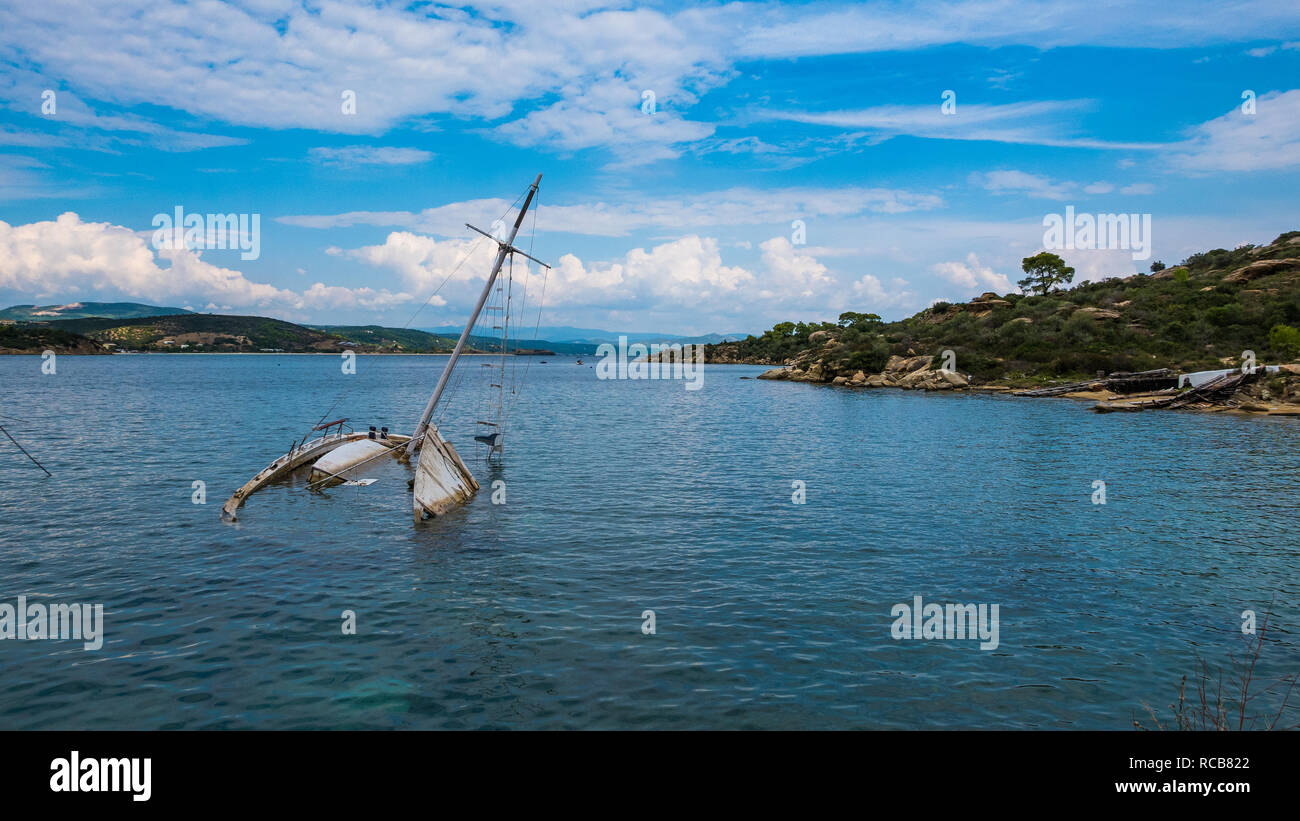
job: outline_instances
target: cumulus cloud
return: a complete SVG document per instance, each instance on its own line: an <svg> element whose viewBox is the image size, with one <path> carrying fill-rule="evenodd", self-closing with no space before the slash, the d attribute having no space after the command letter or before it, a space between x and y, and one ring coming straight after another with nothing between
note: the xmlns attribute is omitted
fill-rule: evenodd
<svg viewBox="0 0 1300 821"><path fill-rule="evenodd" d="M347 250L332 248L329 253L348 256L372 266L386 268L396 273L407 288L416 293L429 295L428 304L441 307L452 302L466 303L480 290L495 257L496 246L482 238L441 240L409 232L390 232L382 244Z"/></svg>
<svg viewBox="0 0 1300 821"><path fill-rule="evenodd" d="M879 277L866 273L853 283L852 290L855 296L864 301L862 310L878 313L883 309L912 304L915 300L915 294L906 289L909 284L905 279L894 277L888 289Z"/></svg>
<svg viewBox="0 0 1300 821"><path fill-rule="evenodd" d="M783 236L770 239L760 245L764 265L769 275L770 289L760 290L759 296L764 299L777 299L784 295L814 297L820 287L832 283L827 268L806 251L797 250L790 240Z"/></svg>
<svg viewBox="0 0 1300 821"><path fill-rule="evenodd" d="M931 269L943 278L966 289L980 288L1003 294L1012 292L1012 284L1006 275L995 272L991 267L981 264L976 254L972 252L967 257L965 262L952 261L937 263Z"/></svg>
<svg viewBox="0 0 1300 821"><path fill-rule="evenodd" d="M778 235L759 244L760 264L753 268L726 263L718 239L692 234L646 248L633 248L615 259L587 261L570 252L559 257L548 273L516 263L516 279L526 274L531 277L530 289L540 288L540 277L544 275L546 309L599 309L613 312L631 309L642 312L688 310L695 315L742 316L754 311L801 309L824 313L841 303L845 292L832 272L805 249ZM492 249L489 242L474 250L472 243L461 240L439 240L406 232L392 232L383 244L336 252L396 272L412 292L429 293L447 279L435 304L467 309L480 289L491 263ZM456 263L467 258L467 262L452 276ZM904 295L892 294L890 299L902 299Z"/></svg>
<svg viewBox="0 0 1300 821"><path fill-rule="evenodd" d="M148 234L110 223L82 221L76 213L66 212L54 220L14 226L0 220L0 288L28 294L36 299L69 295L123 297L155 302L178 300L201 302L223 309L263 310L282 313L322 307L382 307L412 300L409 295L367 288L351 289L317 283L303 294L250 280L239 271L212 264L202 258L202 252L184 248L153 250L146 241Z"/></svg>

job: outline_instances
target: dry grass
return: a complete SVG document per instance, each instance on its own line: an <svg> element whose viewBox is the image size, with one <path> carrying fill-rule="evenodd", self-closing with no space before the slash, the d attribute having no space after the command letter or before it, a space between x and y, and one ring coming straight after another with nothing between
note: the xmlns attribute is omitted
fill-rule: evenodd
<svg viewBox="0 0 1300 821"><path fill-rule="evenodd" d="M1186 674L1181 680L1176 703L1169 705L1173 720L1162 722L1154 709L1143 703L1152 725L1148 727L1135 717L1133 723L1136 729L1144 730L1237 731L1278 729L1287 708L1290 696L1297 683L1297 674L1286 677L1260 692L1251 692L1256 683L1255 672L1258 660L1265 643L1271 611L1271 605L1253 638L1244 636L1245 652L1239 656L1232 653L1230 660L1237 673L1225 685L1223 669L1212 675L1208 663L1198 656L1193 695L1188 698ZM1262 711L1252 704L1261 696L1268 695L1279 689L1283 692L1276 711ZM1299 724L1279 729L1295 729Z"/></svg>

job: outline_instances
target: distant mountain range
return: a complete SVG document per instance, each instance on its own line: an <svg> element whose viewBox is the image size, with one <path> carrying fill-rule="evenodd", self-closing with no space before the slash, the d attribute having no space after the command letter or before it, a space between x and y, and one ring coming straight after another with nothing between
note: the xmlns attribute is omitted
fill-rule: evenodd
<svg viewBox="0 0 1300 821"><path fill-rule="evenodd" d="M76 338L59 343L70 349L80 340L114 351L177 352L275 352L292 353L353 351L363 353L449 353L455 345L455 338L416 330L387 328L380 326L331 326L315 328L266 317L190 313L146 317L62 319L2 325L9 352L31 352L45 337L38 336L55 330ZM579 346L581 350L555 350L566 343L528 342L509 349L520 354L586 353L592 346ZM467 352L494 352L500 349L499 339L471 336ZM31 339L20 337L25 332Z"/></svg>
<svg viewBox="0 0 1300 821"><path fill-rule="evenodd" d="M20 305L0 311L0 353L39 353L47 349L65 353L100 353L118 351L174 352L281 352L289 353L354 351L365 353L450 353L461 329L443 334L379 326L307 326L265 317L198 313L180 309L133 303L85 303L48 306ZM595 351L596 344L539 340L521 340L511 343L508 350L523 354L589 355ZM499 339L471 335L467 352L493 352L501 350Z"/></svg>
<svg viewBox="0 0 1300 821"><path fill-rule="evenodd" d="M399 329L373 325L367 326L330 326L308 326L315 329L373 349L386 350L402 350L410 352L451 352L462 329L456 329L443 333L435 333L417 329ZM588 355L594 351L595 345L529 339L525 340L508 340L507 348L513 351L543 350L558 354ZM476 351L499 351L501 342L498 338L470 335L467 344L469 349Z"/></svg>
<svg viewBox="0 0 1300 821"><path fill-rule="evenodd" d="M625 336L630 343L673 343L714 344L742 340L750 335L744 333L710 334L691 336L651 332L643 333L610 331L598 329L579 328L568 326L541 326L535 330L537 338L556 343L564 342L597 345L604 342L617 343L620 336ZM460 328L451 326L420 329L433 333L454 335L460 333ZM533 329L524 328L525 338L533 335Z"/></svg>
<svg viewBox="0 0 1300 821"><path fill-rule="evenodd" d="M29 322L34 321L39 322L64 319L105 318L124 319L194 313L183 308L154 306L145 304L129 302L73 302L62 305L15 305L0 311L0 319Z"/></svg>
<svg viewBox="0 0 1300 821"><path fill-rule="evenodd" d="M129 302L73 302L62 305L15 305L0 311L0 321L52 323L74 320L122 320L137 330L125 334L122 341L161 345L162 338L169 335L199 332L213 334L252 339L247 333L250 320L262 318L198 313L183 308L158 306ZM401 329L373 325L361 326L323 325L293 326L299 328L321 332L323 337L308 339L311 335L297 332L286 333L299 344L317 351L325 336L334 336L359 346L356 350L423 352L449 351L463 328L449 325L433 328ZM600 343L616 343L624 335L630 343L713 344L743 340L748 334L709 334L693 336L651 332L631 333L565 326L541 326L535 330L525 328L525 338L519 340L520 347L545 350L568 355L592 355ZM153 334L143 330L151 323L125 321L180 316L207 317L211 319L165 323L168 327ZM102 343L110 340L106 333L114 324L97 321L85 326L62 326L65 331L96 334ZM492 350L496 343L494 339L474 336L468 342L476 350ZM257 344L263 347L283 347L275 341L281 335L272 333ZM254 342L239 344L236 349L248 349Z"/></svg>

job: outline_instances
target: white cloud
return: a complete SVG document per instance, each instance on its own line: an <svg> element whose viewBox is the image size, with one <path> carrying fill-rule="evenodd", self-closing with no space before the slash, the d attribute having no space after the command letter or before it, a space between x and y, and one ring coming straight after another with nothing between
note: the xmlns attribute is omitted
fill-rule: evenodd
<svg viewBox="0 0 1300 821"><path fill-rule="evenodd" d="M1296 26L1295 4L1253 1L1231 4L1211 2L1157 8L1141 3L1111 4L1101 16L1089 7L1063 2L1035 3L988 0L944 5L727 3L669 11L629 7L617 0L544 3L495 2L472 9L426 4L379 4L318 0L310 4L255 0L239 3L118 0L111 14L87 14L76 0L11 5L0 38L0 61L28 68L44 87L70 87L86 98L124 106L162 106L239 126L312 129L348 134L377 134L403 123L431 126L437 117L481 118L499 138L523 145L573 150L598 145L612 150L621 165L677 155L683 145L711 135L714 125L689 118L687 111L709 90L731 80L740 64L762 59L916 49L956 43L980 45L1180 47L1266 38ZM980 117L980 105L968 105L951 121L920 124L955 139L992 139L1103 147L1105 143L1049 133L1026 118L1012 127L965 134ZM103 128L133 130L164 146L231 144L229 137L156 132L138 116L94 117ZM655 91L657 114L640 114L641 93ZM342 112L343 91L356 93L356 114Z"/></svg>
<svg viewBox="0 0 1300 821"><path fill-rule="evenodd" d="M283 314L316 308L348 306L379 307L410 301L412 297L369 288L351 289L317 283L303 294L250 280L238 271L214 265L201 258L201 252L182 248L154 252L146 242L147 233L108 223L83 222L77 214L68 211L54 220L14 226L0 220L0 288L30 295L33 299L74 296L124 297L160 303L176 300L203 302L228 310L235 308Z"/></svg>
<svg viewBox="0 0 1300 821"><path fill-rule="evenodd" d="M1176 166L1192 172L1241 171L1269 171L1300 167L1300 130L1295 126L1300 120L1300 88L1282 92L1273 91L1257 96L1255 115L1245 114L1239 104L1229 112L1193 129L1190 139L1182 145L1172 159Z"/></svg>
<svg viewBox="0 0 1300 821"><path fill-rule="evenodd" d="M397 273L407 288L416 293L430 295L429 305L446 306L451 301L467 302L480 290L495 257L495 246L482 238L439 240L426 236L402 231L390 233L382 244L345 251L333 248L327 249L329 253L348 256L373 266L386 268Z"/></svg>
<svg viewBox="0 0 1300 821"><path fill-rule="evenodd" d="M953 261L937 263L932 267L933 271L945 279L967 289L981 288L1003 294L1011 292L1013 287L1007 276L996 272L990 267L981 264L976 254L971 252L964 263Z"/></svg>
<svg viewBox="0 0 1300 821"><path fill-rule="evenodd" d="M936 209L944 204L942 198L932 194L885 188L793 188L764 190L743 187L703 193L686 198L639 199L615 203L598 202L572 205L550 205L538 212L537 231L603 236L623 236L640 229L697 230L705 227L783 224L788 226L794 219L845 217L866 214L895 214ZM417 212L379 212L361 211L330 215L291 215L277 218L277 222L301 227L331 229L361 225L397 227L445 236L463 236L465 220L489 223L508 211L511 203L502 199L484 199L453 203Z"/></svg>
<svg viewBox="0 0 1300 821"><path fill-rule="evenodd" d="M147 146L167 152L186 152L212 148L248 144L247 139L191 131L163 126L138 115L125 113L101 114L60 82L52 82L27 69L12 65L0 77L0 103L13 111L30 114L37 100L44 104L46 90L54 92L55 115L43 118L43 127L48 130L38 134L0 133L0 142L57 147L68 147L115 153L127 146ZM0 55L6 50L0 35Z"/></svg>
<svg viewBox="0 0 1300 821"><path fill-rule="evenodd" d="M1094 6L1069 2L1007 2L1003 0L979 0L965 3L935 4L898 3L876 4L746 7L747 24L740 32L739 53L752 57L787 57L917 49L952 43L992 46L1023 43L1040 49L1079 45L1126 47L1184 48L1192 45L1269 38L1281 30L1294 30L1298 15L1293 3L1255 0L1230 5L1211 1L1154 6L1139 2L1108 3L1105 14L1097 14Z"/></svg>
<svg viewBox="0 0 1300 821"><path fill-rule="evenodd" d="M1115 185L1106 181L1098 181L1082 186L1075 182L1053 180L1047 177L1016 170L998 170L984 173L976 172L969 175L968 182L981 187L995 194L1015 194L1059 201L1083 194L1098 196L1113 193L1116 189ZM1155 186L1148 183L1133 183L1119 189L1121 194L1130 195L1152 194Z"/></svg>
<svg viewBox="0 0 1300 821"><path fill-rule="evenodd" d="M1162 143L1107 141L1069 135L1064 130L1070 115L1092 107L1092 100L1035 101L1005 104L964 104L958 99L955 114L944 114L937 96L932 105L883 105L864 109L818 112L770 110L759 113L761 118L863 130L885 137L908 135L923 138L1101 149L1152 150L1164 148Z"/></svg>
<svg viewBox="0 0 1300 821"><path fill-rule="evenodd" d="M754 270L724 262L720 244L715 238L691 234L647 248L633 248L616 260L586 261L571 253L560 255L545 278L546 311L581 308L611 312L628 310L631 305L638 312L689 310L692 315L744 317L754 313L801 309L817 315L832 313L845 294L835 276L806 249L794 245L783 235L759 243L761 265ZM409 289L418 294L431 293L448 275L472 244L462 240L438 240L405 232L392 232L381 245L336 252L396 272ZM457 311L467 309L480 290L491 263L492 248L485 242L444 286L433 304L446 305ZM530 294L540 294L542 270L528 267ZM526 272L517 261L516 283ZM893 294L891 300L911 295Z"/></svg>
<svg viewBox="0 0 1300 821"><path fill-rule="evenodd" d="M314 310L362 309L379 311L416 301L414 297L407 293L393 293L385 289L376 290L369 287L351 288L339 286L328 286L318 281L301 294L301 307Z"/></svg>
<svg viewBox="0 0 1300 821"><path fill-rule="evenodd" d="M816 296L820 288L831 283L826 266L820 263L805 249L799 250L784 235L761 242L762 258L769 276L770 287L758 290L758 296L763 299L779 299L785 296L807 298Z"/></svg>
<svg viewBox="0 0 1300 821"><path fill-rule="evenodd" d="M996 194L1024 194L1030 196L1058 200L1067 198L1075 187L1073 183L1054 182L1048 178L1017 170L998 170L985 173L972 173L968 179L970 183L980 186Z"/></svg>
<svg viewBox="0 0 1300 821"><path fill-rule="evenodd" d="M892 278L891 288L887 288L877 276L866 274L852 284L852 293L865 302L861 310L878 313L883 309L915 303L916 295L907 290L908 282L901 278Z"/></svg>
<svg viewBox="0 0 1300 821"><path fill-rule="evenodd" d="M737 10L663 12L652 9L626 9L614 2L543 4L494 3L468 12L455 7L389 5L321 0L306 6L296 3L203 3L201 9L177 2L119 0L112 15L88 15L72 0L11 8L0 38L0 60L39 67L40 77L55 77L91 98L120 104L164 106L236 125L270 128L305 128L349 134L379 134L396 125L441 116L507 121L495 129L499 138L525 145L546 145L571 150L591 145L611 147L632 156L673 152L671 145L711 134L711 125L686 121L682 114L704 90L726 79L730 68L714 41L722 21L737 18ZM643 89L656 91L660 114L645 118L639 111ZM516 106L556 97L548 108L521 113ZM344 91L355 93L355 113L343 112Z"/></svg>
<svg viewBox="0 0 1300 821"><path fill-rule="evenodd" d="M1155 190L1154 184L1146 183L1135 183L1125 186L1120 189L1120 193L1126 195L1146 195L1153 194Z"/></svg>
<svg viewBox="0 0 1300 821"><path fill-rule="evenodd" d="M407 165L424 163L433 158L434 154L420 149L376 146L354 145L342 147L319 147L311 148L308 153L310 159L321 164L344 167L351 167L369 165Z"/></svg>

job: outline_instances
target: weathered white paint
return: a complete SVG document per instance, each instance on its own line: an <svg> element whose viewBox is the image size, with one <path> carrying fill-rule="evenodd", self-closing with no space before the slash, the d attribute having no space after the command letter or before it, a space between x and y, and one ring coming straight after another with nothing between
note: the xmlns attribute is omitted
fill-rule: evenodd
<svg viewBox="0 0 1300 821"><path fill-rule="evenodd" d="M340 477L345 480L353 477L343 475L346 471L368 460L378 460L379 455L390 452L390 446L382 440L363 438L347 443L329 452L314 463L310 477L311 483Z"/></svg>
<svg viewBox="0 0 1300 821"><path fill-rule="evenodd" d="M285 455L277 459L257 474L240 488L223 504L221 517L229 522L237 520L236 512L249 496L272 482L282 478L302 466L313 463L327 453L352 441L369 438L365 431L345 434L331 433L304 443ZM409 440L407 436L390 434L389 439L395 444L402 444Z"/></svg>
<svg viewBox="0 0 1300 821"><path fill-rule="evenodd" d="M414 518L417 523L427 515L440 515L456 506L469 500L478 489L479 485L450 443L443 439L435 426L430 424L425 431L415 478L413 502Z"/></svg>
<svg viewBox="0 0 1300 821"><path fill-rule="evenodd" d="M1193 388L1198 388L1207 383L1222 376L1238 372L1239 368L1224 369L1180 374L1178 386L1180 389L1189 385ZM1279 372L1279 366L1257 366L1269 373L1275 373Z"/></svg>

